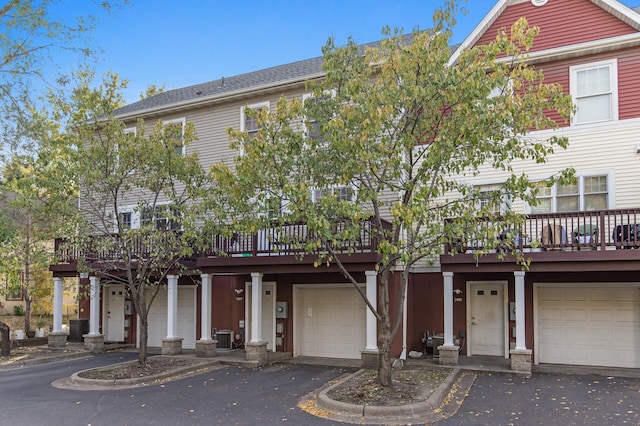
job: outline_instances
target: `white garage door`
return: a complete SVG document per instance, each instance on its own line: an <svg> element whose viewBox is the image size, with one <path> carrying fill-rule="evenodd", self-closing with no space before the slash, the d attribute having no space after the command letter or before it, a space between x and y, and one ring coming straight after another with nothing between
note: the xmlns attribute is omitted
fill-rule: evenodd
<svg viewBox="0 0 640 426"><path fill-rule="evenodd" d="M366 306L357 291L351 287L342 288L302 288L299 305L301 310L298 318L300 322L301 331L298 335L302 340L300 347L301 355L310 356L357 359L361 358L361 351L366 347Z"/></svg>
<svg viewBox="0 0 640 426"><path fill-rule="evenodd" d="M196 296L195 287L178 286L178 318L177 331L178 337L183 337L182 347L188 349L195 349L196 331ZM153 302L148 317L149 323L148 346L153 347L162 347L162 341L167 335L167 289L161 288Z"/></svg>
<svg viewBox="0 0 640 426"><path fill-rule="evenodd" d="M539 356L541 363L550 363L597 366L626 367L635 368L640 367L640 291L633 287L595 287L587 285L540 287L538 291L538 334Z"/></svg>

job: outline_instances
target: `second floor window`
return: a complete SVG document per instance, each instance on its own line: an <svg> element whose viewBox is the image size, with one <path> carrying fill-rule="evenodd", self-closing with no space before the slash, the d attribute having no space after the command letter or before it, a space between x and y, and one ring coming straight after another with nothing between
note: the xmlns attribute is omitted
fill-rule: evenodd
<svg viewBox="0 0 640 426"><path fill-rule="evenodd" d="M184 140L184 131L185 119L179 119L175 120L168 121L164 123L164 139L166 147L172 147L177 155L184 155L185 148L183 138Z"/></svg>
<svg viewBox="0 0 640 426"><path fill-rule="evenodd" d="M483 185L479 187L479 209L481 209L484 214L500 215L507 211L508 207L508 204L506 196L503 192L500 185L495 184L493 185Z"/></svg>
<svg viewBox="0 0 640 426"><path fill-rule="evenodd" d="M354 189L350 186L343 185L341 186L335 186L337 187L321 190L319 189L313 190L313 202L317 203L328 194L332 194L340 201L354 201L355 196Z"/></svg>
<svg viewBox="0 0 640 426"><path fill-rule="evenodd" d="M577 111L573 119L573 124L579 124L618 120L618 92L617 82L618 78L617 65L617 60L611 60L575 66L570 67L570 89Z"/></svg>
<svg viewBox="0 0 640 426"><path fill-rule="evenodd" d="M142 226L145 226L155 224L156 229L161 230L179 230L181 226L179 218L179 212L170 206L165 205L153 207L145 207L141 210L140 219Z"/></svg>
<svg viewBox="0 0 640 426"><path fill-rule="evenodd" d="M260 129L256 115L256 113L266 108L268 111L269 107L269 101L265 102L248 105L241 108L241 131L246 131L252 139L257 133ZM247 113L250 110L255 113Z"/></svg>
<svg viewBox="0 0 640 426"><path fill-rule="evenodd" d="M120 224L121 222L123 228L126 229L131 229L133 224L132 219L132 212L130 211L124 211L126 212L121 212L119 213L120 219Z"/></svg>
<svg viewBox="0 0 640 426"><path fill-rule="evenodd" d="M548 186L543 182L538 183L538 191L537 198L539 202L537 206L531 206L531 213L545 213L600 210L609 208L608 175L594 175L592 176L582 176L578 177L575 183L565 185L557 184L552 186Z"/></svg>

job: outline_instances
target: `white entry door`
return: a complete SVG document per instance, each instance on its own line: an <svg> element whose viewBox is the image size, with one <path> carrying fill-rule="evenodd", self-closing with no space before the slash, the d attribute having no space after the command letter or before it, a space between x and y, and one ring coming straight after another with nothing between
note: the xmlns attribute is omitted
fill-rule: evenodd
<svg viewBox="0 0 640 426"><path fill-rule="evenodd" d="M261 325L262 341L267 341L267 350L275 350L274 341L275 343L275 316L276 284L272 282L268 283L263 282L262 287L262 327ZM250 297L246 297L246 322L247 326L246 330L247 336L247 341L251 341L251 324L252 320L251 316L252 308L252 287L251 283L247 283L245 293Z"/></svg>
<svg viewBox="0 0 640 426"><path fill-rule="evenodd" d="M504 285L500 283L476 283L470 285L470 308L468 320L469 326L470 349L471 355L487 355L504 356L505 350L504 327Z"/></svg>
<svg viewBox="0 0 640 426"><path fill-rule="evenodd" d="M106 286L105 289L107 293L106 304L106 316L107 320L106 341L115 342L120 342L124 341L124 307L125 295L123 286Z"/></svg>

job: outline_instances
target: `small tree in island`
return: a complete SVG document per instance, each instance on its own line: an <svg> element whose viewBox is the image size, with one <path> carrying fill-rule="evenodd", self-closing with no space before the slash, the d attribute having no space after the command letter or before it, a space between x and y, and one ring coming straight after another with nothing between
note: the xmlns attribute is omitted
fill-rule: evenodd
<svg viewBox="0 0 640 426"><path fill-rule="evenodd" d="M194 263L190 261L195 251L195 213L199 207L195 201L201 188L205 186L206 174L200 165L197 154L186 154L185 149L196 137L191 123L166 123L159 121L149 128L139 119L134 128L127 128L113 113L123 105L121 91L127 85L115 75L108 75L100 86L92 89L90 76L86 75L69 99L51 98L59 114L67 114L68 131L59 136L74 158L65 180L78 186L79 197L78 208L68 226L66 242L77 254L79 271L100 277L100 284L118 284L124 287L126 295L131 298L140 322L139 363L145 364L147 359L148 323L149 310L159 290L164 286L168 275L181 275L193 271Z"/></svg>
<svg viewBox="0 0 640 426"><path fill-rule="evenodd" d="M527 134L536 129L554 129L560 124L544 112L552 111L563 120L572 112L572 102L559 85L545 84L542 72L526 64L526 54L539 30L520 18L508 31L501 31L492 43L464 50L452 65L450 43L456 8L455 2L450 2L434 14L433 29L406 36L386 29L386 38L377 46L363 49L351 40L343 47L336 47L331 39L323 48L325 78L310 85L311 101L281 99L274 110L248 111L256 117L258 131L253 134L230 129L231 145L243 151L234 164L220 163L211 168L216 187L216 206L224 206L234 227L248 231L282 227L289 223L306 222L307 232L304 241L290 241L308 256L316 256L315 265L336 264L347 281L353 284L377 319L379 359L378 380L382 386L392 386L391 343L400 326L409 274L417 262L434 259L443 252L444 245L477 226L477 218L491 215L491 208L505 195L535 204L536 186L525 173L518 173L514 164L544 162L556 147L567 147L567 139L552 135L541 141ZM355 246L363 221L371 221L371 236L377 239L377 306L372 305L338 254L346 247ZM503 172L507 178L499 188L488 194L467 183L489 168ZM484 244L487 250L495 246L503 225L489 221ZM507 212L502 219L516 226L523 218L515 212ZM392 274L401 274L401 286L391 286ZM347 188L351 196L345 197L335 188ZM558 174L559 178L570 176L570 169ZM312 191L323 194L319 200L312 196ZM284 207L274 216L274 205Z"/></svg>

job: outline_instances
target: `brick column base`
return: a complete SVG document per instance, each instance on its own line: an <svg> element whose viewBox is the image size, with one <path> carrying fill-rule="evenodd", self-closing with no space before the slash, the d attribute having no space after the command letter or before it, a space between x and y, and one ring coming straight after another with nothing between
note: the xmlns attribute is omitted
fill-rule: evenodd
<svg viewBox="0 0 640 426"><path fill-rule="evenodd" d="M104 335L100 334L96 335L86 334L83 335L84 341L84 348L92 353L100 353L104 352Z"/></svg>
<svg viewBox="0 0 640 426"><path fill-rule="evenodd" d="M377 370L379 365L379 353L377 349L371 350L365 350L367 349L361 351L361 369L370 369Z"/></svg>
<svg viewBox="0 0 640 426"><path fill-rule="evenodd" d="M522 372L526 372L530 373L532 370L532 351L528 349L516 349L510 351L511 365L511 369L515 371Z"/></svg>
<svg viewBox="0 0 640 426"><path fill-rule="evenodd" d="M254 363L256 367L262 366L267 364L267 341L261 341L259 342L251 342L245 343L246 360Z"/></svg>
<svg viewBox="0 0 640 426"><path fill-rule="evenodd" d="M182 353L182 344L183 338L168 338L162 339L162 355L177 355Z"/></svg>
<svg viewBox="0 0 640 426"><path fill-rule="evenodd" d="M67 345L67 334L64 332L51 332L48 336L48 346L54 348L58 348L63 347Z"/></svg>
<svg viewBox="0 0 640 426"><path fill-rule="evenodd" d="M458 365L459 346L438 346L437 348L439 352L439 365L452 366Z"/></svg>
<svg viewBox="0 0 640 426"><path fill-rule="evenodd" d="M196 341L196 346L195 351L196 357L208 358L217 356L217 346L218 340L208 340L200 340Z"/></svg>

